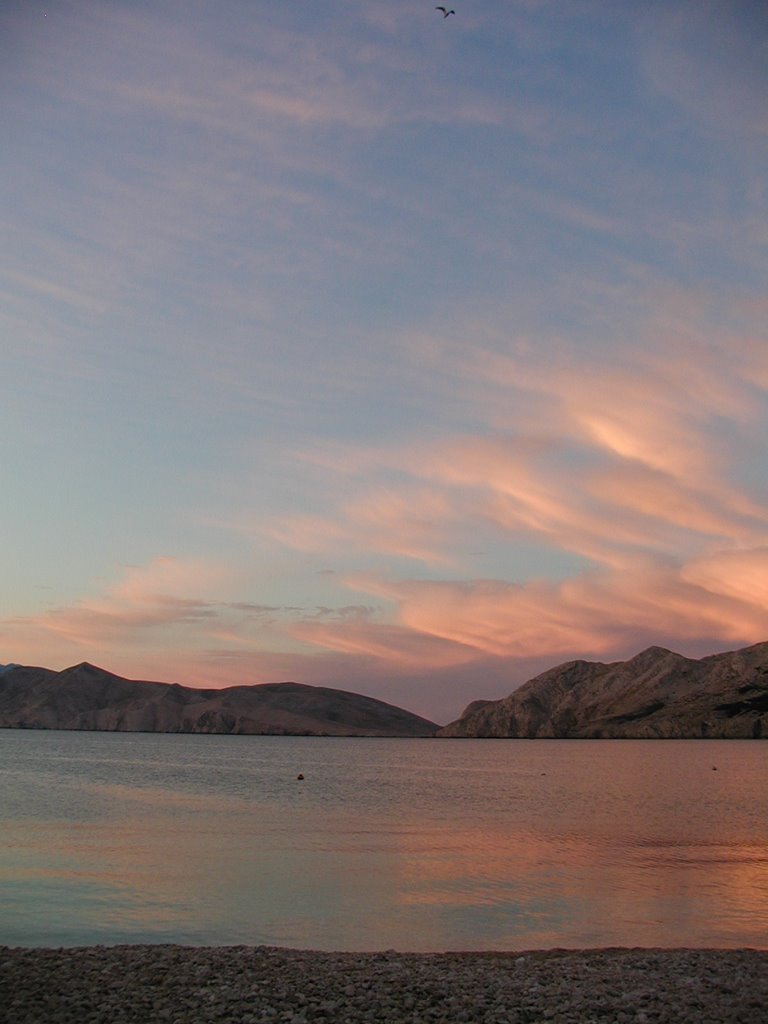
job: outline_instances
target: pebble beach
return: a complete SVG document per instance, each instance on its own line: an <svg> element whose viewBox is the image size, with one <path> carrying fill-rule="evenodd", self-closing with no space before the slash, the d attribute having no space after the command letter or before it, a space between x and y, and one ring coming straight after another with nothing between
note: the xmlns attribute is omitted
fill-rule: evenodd
<svg viewBox="0 0 768 1024"><path fill-rule="evenodd" d="M526 952L409 954L392 952L360 953L311 952L269 947L199 947L151 945L51 949L0 947L0 1023L5 1024L272 1024L356 1024L366 1022L421 1024L656 1024L765 1024L768 1020L768 950L674 950L652 949L558 950Z"/></svg>

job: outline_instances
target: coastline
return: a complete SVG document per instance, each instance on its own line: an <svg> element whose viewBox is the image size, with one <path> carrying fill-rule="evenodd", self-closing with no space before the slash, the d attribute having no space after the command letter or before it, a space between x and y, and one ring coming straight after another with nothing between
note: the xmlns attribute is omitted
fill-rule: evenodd
<svg viewBox="0 0 768 1024"><path fill-rule="evenodd" d="M395 1022L414 1024L577 1024L760 1024L768 1006L768 949L559 949L503 952L375 953L323 952L259 946L199 947L175 945L127 945L66 948L0 947L0 1024L199 1024L297 1024Z"/></svg>

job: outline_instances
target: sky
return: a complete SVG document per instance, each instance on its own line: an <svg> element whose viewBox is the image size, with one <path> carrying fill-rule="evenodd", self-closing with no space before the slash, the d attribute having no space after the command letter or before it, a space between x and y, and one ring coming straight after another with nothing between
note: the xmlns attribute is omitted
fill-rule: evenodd
<svg viewBox="0 0 768 1024"><path fill-rule="evenodd" d="M748 0L457 0L448 19L427 0L151 0L5 0L0 12L0 661L60 669L86 660L128 677L212 686L291 680L363 692L446 723L477 698L501 698L538 672L573 658L615 662L656 643L694 657L768 640L768 6Z"/></svg>

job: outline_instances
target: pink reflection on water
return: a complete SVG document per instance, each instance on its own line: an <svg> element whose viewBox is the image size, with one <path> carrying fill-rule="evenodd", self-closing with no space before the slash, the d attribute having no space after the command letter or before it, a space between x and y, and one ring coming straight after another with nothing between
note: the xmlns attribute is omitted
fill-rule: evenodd
<svg viewBox="0 0 768 1024"><path fill-rule="evenodd" d="M132 740L150 756L162 751L167 759L129 781L126 739L93 740L99 751L115 748L114 781L88 781L107 774L107 759L77 762L84 770L61 795L81 808L81 820L66 817L56 799L48 818L5 817L0 872L15 896L11 905L24 921L12 939L22 944L78 944L96 941L177 941L197 943L245 943L340 949L508 949L621 945L768 947L768 837L763 748L749 745L561 744L308 743L305 747L219 741L191 743L189 770L178 770L182 740ZM198 784L208 762L211 757L216 790ZM294 757L300 749L306 781L296 786ZM77 737L55 741L76 748ZM275 769L274 759L283 749L288 753Z"/></svg>

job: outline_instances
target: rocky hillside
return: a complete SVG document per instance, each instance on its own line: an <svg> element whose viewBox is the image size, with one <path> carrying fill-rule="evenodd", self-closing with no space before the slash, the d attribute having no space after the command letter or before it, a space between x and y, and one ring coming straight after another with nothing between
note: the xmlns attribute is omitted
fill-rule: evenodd
<svg viewBox="0 0 768 1024"><path fill-rule="evenodd" d="M246 734L365 736L425 736L434 734L437 725L404 710L375 699L340 690L298 684L290 682L214 689L197 689L174 684L128 680L86 663L58 672L42 668L8 666L0 674L0 728L10 728Z"/></svg>
<svg viewBox="0 0 768 1024"><path fill-rule="evenodd" d="M438 731L440 737L591 738L768 738L768 642L748 648L695 660L654 646L627 661L607 664L574 660L542 673L503 700L472 703L459 720Z"/></svg>

